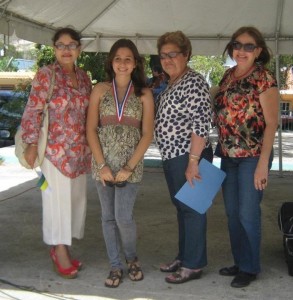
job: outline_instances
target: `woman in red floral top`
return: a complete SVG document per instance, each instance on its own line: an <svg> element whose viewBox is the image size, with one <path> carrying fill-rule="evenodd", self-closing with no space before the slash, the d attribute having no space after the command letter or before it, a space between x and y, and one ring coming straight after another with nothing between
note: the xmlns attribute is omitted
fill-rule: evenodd
<svg viewBox="0 0 293 300"><path fill-rule="evenodd" d="M272 148L278 123L278 95L277 82L271 73L264 66L270 61L270 55L264 39L259 31L253 27L242 27L234 33L224 52L228 52L229 56L236 61L237 65L226 72L220 83L220 88L215 98L215 121L219 135L218 154L221 158L221 167L227 175L222 187L228 223L232 253L234 260L234 266L220 269L219 274L226 276L235 276L231 283L232 287L240 288L249 285L256 277L260 270L261 213L260 205L264 190L268 183L268 175L273 156Z"/></svg>
<svg viewBox="0 0 293 300"><path fill-rule="evenodd" d="M75 66L75 62L80 53L80 35L74 30L70 28L62 28L56 32L53 38L56 60L54 64L41 68L37 73L33 81L30 96L21 123L24 133L22 137L24 142L28 144L25 154L26 161L33 167L37 154L37 143L41 124L43 107L46 101L53 74L55 73L55 80L52 96L49 100L49 120L48 141L44 160L41 166L42 171L48 183L48 188L42 192L43 206L43 238L45 243L52 246L50 253L56 272L61 276L67 278L75 278L81 266L81 262L70 258L69 249L73 237L79 239L83 237L86 211L86 173L90 171L91 154L86 139L86 115L91 89L91 83L86 73Z"/></svg>

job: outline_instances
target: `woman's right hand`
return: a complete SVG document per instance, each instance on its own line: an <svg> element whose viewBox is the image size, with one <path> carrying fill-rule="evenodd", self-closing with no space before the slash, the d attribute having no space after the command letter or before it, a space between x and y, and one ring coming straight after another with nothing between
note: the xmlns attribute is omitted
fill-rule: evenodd
<svg viewBox="0 0 293 300"><path fill-rule="evenodd" d="M115 180L112 173L111 168L110 170L109 166L105 165L99 172L101 183L102 181L103 186L106 186L105 181L108 181L113 182Z"/></svg>
<svg viewBox="0 0 293 300"><path fill-rule="evenodd" d="M38 147L35 145L27 145L29 146L25 149L24 156L25 159L32 169L34 168L34 164L37 158L38 154Z"/></svg>

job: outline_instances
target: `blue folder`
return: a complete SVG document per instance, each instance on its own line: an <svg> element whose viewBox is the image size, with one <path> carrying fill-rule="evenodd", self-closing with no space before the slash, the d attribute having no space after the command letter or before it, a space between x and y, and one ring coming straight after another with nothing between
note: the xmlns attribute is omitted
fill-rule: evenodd
<svg viewBox="0 0 293 300"><path fill-rule="evenodd" d="M211 163L204 159L201 159L199 166L199 173L201 177L201 181L193 179L194 187L191 187L188 182L185 183L175 196L178 200L195 210L201 214L204 214L212 204L214 198L219 190L224 179L226 175L223 171L218 168Z"/></svg>

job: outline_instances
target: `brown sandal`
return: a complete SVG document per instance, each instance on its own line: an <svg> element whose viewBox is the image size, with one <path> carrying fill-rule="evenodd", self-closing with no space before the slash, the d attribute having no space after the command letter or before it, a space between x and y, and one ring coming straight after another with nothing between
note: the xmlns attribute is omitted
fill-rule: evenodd
<svg viewBox="0 0 293 300"><path fill-rule="evenodd" d="M202 270L194 271L190 269L185 268L181 268L175 273L173 273L165 278L165 281L169 283L176 284L184 283L191 280L198 279L200 278L202 274Z"/></svg>
<svg viewBox="0 0 293 300"><path fill-rule="evenodd" d="M108 277L107 278L105 282L105 286L111 288L115 288L119 286L122 281L123 274L123 270L117 269L115 270L111 270ZM112 282L113 283L108 283L107 280L111 280Z"/></svg>
<svg viewBox="0 0 293 300"><path fill-rule="evenodd" d="M163 272L175 272L180 268L182 263L181 262L180 260L175 260L170 263L164 264L163 263L160 267L160 271Z"/></svg>
<svg viewBox="0 0 293 300"><path fill-rule="evenodd" d="M139 281L144 279L144 276L141 268L137 259L138 258L134 258L136 259L130 262L127 262L128 266L128 272L129 278L133 281Z"/></svg>

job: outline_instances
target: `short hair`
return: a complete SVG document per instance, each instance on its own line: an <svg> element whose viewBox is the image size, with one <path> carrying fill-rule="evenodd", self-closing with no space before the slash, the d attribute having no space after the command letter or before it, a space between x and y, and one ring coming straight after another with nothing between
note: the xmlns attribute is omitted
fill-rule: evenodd
<svg viewBox="0 0 293 300"><path fill-rule="evenodd" d="M144 70L144 60L142 56L141 57L136 46L130 39L125 39L124 38L117 40L112 46L109 53L109 54L105 63L105 70L108 76L108 80L111 81L115 78L115 73L113 69L112 64L114 58L119 48L128 48L132 53L133 54L136 65L135 69L133 70L131 74L131 78L133 82L135 94L136 96L140 96L144 93L142 93L142 88L146 87L146 82Z"/></svg>
<svg viewBox="0 0 293 300"><path fill-rule="evenodd" d="M191 43L189 39L182 31L176 31L174 32L167 32L160 37L159 38L157 42L157 48L159 55L163 45L171 43L176 45L179 47L181 52L186 56L187 56L188 60L190 59L192 52L192 48Z"/></svg>
<svg viewBox="0 0 293 300"><path fill-rule="evenodd" d="M78 32L74 29L70 27L68 27L58 28L54 35L52 39L54 46L56 42L62 35L68 35L74 40L78 42L78 45L81 45L81 36L79 32Z"/></svg>
<svg viewBox="0 0 293 300"><path fill-rule="evenodd" d="M265 65L270 61L271 55L271 51L266 44L265 40L260 31L256 28L251 26L246 26L248 27L241 27L235 32L233 34L230 41L229 42L226 46L223 53L224 54L227 52L229 56L233 59L233 43L236 41L237 37L245 33L249 35L255 40L256 46L262 48L262 50L259 56L256 60L256 62Z"/></svg>

